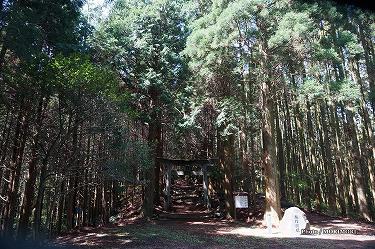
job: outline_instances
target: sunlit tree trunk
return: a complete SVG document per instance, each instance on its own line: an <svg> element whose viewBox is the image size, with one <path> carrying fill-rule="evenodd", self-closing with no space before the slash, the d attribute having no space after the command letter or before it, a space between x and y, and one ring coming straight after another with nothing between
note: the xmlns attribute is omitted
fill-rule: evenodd
<svg viewBox="0 0 375 249"><path fill-rule="evenodd" d="M344 177L343 176L343 165L342 161L343 155L343 148L340 143L342 141L337 112L336 104L329 105L330 117L330 123L334 134L332 144L333 149L336 168L337 178L336 176L337 184L337 194L341 212L341 216L346 216L347 211L346 210L345 195L346 191L346 187L343 182Z"/></svg>
<svg viewBox="0 0 375 249"><path fill-rule="evenodd" d="M234 148L234 134L231 134L223 138L220 134L218 140L218 146L219 162L221 170L223 174L223 180L222 184L224 193L225 207L227 218L234 218L234 208L233 185L234 155L235 157Z"/></svg>
<svg viewBox="0 0 375 249"><path fill-rule="evenodd" d="M336 204L336 191L335 182L331 180L336 178L335 177L335 170L334 166L332 162L332 155L329 132L327 122L327 118L326 105L324 104L320 104L320 113L323 135L324 135L323 140L322 148L322 152L324 152L323 156L323 160L325 167L326 172L325 172L327 192L327 196L329 208L331 211L336 212L337 207Z"/></svg>
<svg viewBox="0 0 375 249"><path fill-rule="evenodd" d="M280 199L284 201L286 201L286 194L285 177L286 179L285 172L285 159L284 154L283 139L281 130L280 125L280 121L279 117L280 113L279 111L279 107L278 105L275 109L276 112L275 119L276 138L277 142L277 160L280 173L280 182L279 180L280 186Z"/></svg>
<svg viewBox="0 0 375 249"><path fill-rule="evenodd" d="M275 106L273 92L270 90L274 87L272 80L272 74L270 57L270 53L268 50L268 45L265 37L262 37L259 44L259 49L262 55L260 62L262 71L264 69L264 76L262 80L260 88L261 90L261 101L262 123L262 160L264 171L266 195L265 204L265 215L264 220L267 221L269 215L271 216L272 224L278 228L281 217L280 191L279 178L279 171L277 165L277 161L275 139L275 126L274 122ZM258 25L261 32L267 32L261 20L258 20Z"/></svg>
<svg viewBox="0 0 375 249"><path fill-rule="evenodd" d="M311 171L312 179L312 184L314 191L315 205L316 203L315 208L319 210L323 202L321 193L319 172L319 163L316 157L317 157L316 152L317 154L316 141L316 135L314 131L314 128L312 119L311 104L309 100L308 99L306 104L307 112L307 120L308 138L309 150L308 148L309 154L309 159Z"/></svg>
<svg viewBox="0 0 375 249"><path fill-rule="evenodd" d="M349 130L348 129L349 134L348 134L351 139L351 146L353 158L353 170L354 178L356 189L358 201L358 208L361 216L367 220L371 220L365 191L365 186L364 181L365 181L362 169L364 162L360 152L357 135L356 129L354 121L354 116L353 112L352 107L348 107L346 110L348 126Z"/></svg>
<svg viewBox="0 0 375 249"><path fill-rule="evenodd" d="M301 166L302 170L301 171L303 183L304 183L303 188L302 194L303 196L303 200L305 204L310 211L311 208L311 197L310 195L311 191L309 187L309 178L310 170L306 161L306 157L305 138L305 133L303 129L303 117L301 113L299 104L297 104L295 108L296 123L298 135L300 156L301 160Z"/></svg>
<svg viewBox="0 0 375 249"><path fill-rule="evenodd" d="M375 172L374 174L375 166L374 167L375 159L375 138L371 122L366 105L365 89L360 75L358 61L352 59L350 62L350 69L352 73L353 78L360 88L361 95L360 104L360 110L363 118L364 130L363 134L366 145L364 147L365 155L367 160L367 168L369 179L370 184L369 189L371 193L373 202L375 205Z"/></svg>

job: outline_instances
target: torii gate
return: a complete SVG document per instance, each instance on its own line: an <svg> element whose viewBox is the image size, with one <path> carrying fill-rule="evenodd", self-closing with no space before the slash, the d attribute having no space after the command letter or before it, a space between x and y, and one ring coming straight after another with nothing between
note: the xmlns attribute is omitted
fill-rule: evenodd
<svg viewBox="0 0 375 249"><path fill-rule="evenodd" d="M172 204L171 199L171 172L173 166L193 166L200 165L202 170L203 183L204 203L208 210L210 207L208 192L208 178L207 171L209 166L213 166L218 160L217 158L205 159L195 159L191 160L181 159L177 159L157 158L163 164L164 168L164 178L165 182L164 195L165 200L164 205L164 210L170 210Z"/></svg>

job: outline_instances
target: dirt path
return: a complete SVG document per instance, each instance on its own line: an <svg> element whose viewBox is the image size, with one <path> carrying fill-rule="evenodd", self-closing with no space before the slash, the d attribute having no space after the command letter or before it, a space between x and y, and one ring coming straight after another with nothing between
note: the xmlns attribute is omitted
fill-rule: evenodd
<svg viewBox="0 0 375 249"><path fill-rule="evenodd" d="M276 231L269 235L266 229L261 224L259 216L252 223L234 222L212 218L210 214L204 211L205 207L200 202L201 190L198 186L190 186L185 180L175 182L172 188L173 210L169 214L159 210L159 219L148 222L124 220L113 226L98 228L88 228L58 237L51 245L63 248L107 249L130 248L179 248L266 248L302 248L306 249L315 248L375 248L375 224L371 224L353 220L336 218L313 212L306 212L307 218L310 222L312 229L354 229L358 231L358 235L325 235L286 237Z"/></svg>
<svg viewBox="0 0 375 249"><path fill-rule="evenodd" d="M359 229L360 235L325 235L290 237L284 237L280 234L276 233L269 235L264 228L258 226L252 227L247 224L215 220L211 219L201 221L169 220L160 220L147 223L141 222L119 224L115 226L92 229L86 229L59 237L54 241L53 245L62 248L85 248L89 249L106 248L174 248L375 248L375 229L374 225L342 220L337 219L319 226L313 224L311 228L349 228Z"/></svg>

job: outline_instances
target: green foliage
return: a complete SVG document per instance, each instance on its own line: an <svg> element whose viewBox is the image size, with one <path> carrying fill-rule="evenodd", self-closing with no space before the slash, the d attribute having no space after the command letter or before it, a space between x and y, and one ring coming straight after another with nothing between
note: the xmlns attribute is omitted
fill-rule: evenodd
<svg viewBox="0 0 375 249"><path fill-rule="evenodd" d="M328 94L327 88L322 84L312 78L307 78L303 83L298 92L299 94L299 101L303 103L306 100L313 102L325 99L326 98L332 98L340 102L347 103L351 102L352 103L356 103L360 98L360 90L359 86L352 81L348 80L338 81L331 82L328 86L329 90L330 90Z"/></svg>
<svg viewBox="0 0 375 249"><path fill-rule="evenodd" d="M51 61L50 66L51 71L55 74L55 80L52 82L55 87L63 87L67 89L79 89L93 91L101 91L109 86L104 84L110 84L114 82L107 81L109 75L106 70L102 70L96 66L90 61L88 56L84 56L77 54L76 54L66 57L62 55L58 55Z"/></svg>
<svg viewBox="0 0 375 249"><path fill-rule="evenodd" d="M4 19L6 23L6 31L5 44L11 50L20 58L27 61L33 60L42 56L48 56L52 53L58 53L60 52L67 53L73 50L80 50L82 43L81 44L82 33L89 28L84 21L80 17L80 8L82 5L82 0L67 0L45 1L37 0L30 3L27 1L13 1L10 5L9 10Z"/></svg>
<svg viewBox="0 0 375 249"><path fill-rule="evenodd" d="M321 44L316 43L314 44L313 45L313 55L312 53L313 58L315 61L330 62L339 63L340 59L338 54L337 53L334 48L331 47L321 46Z"/></svg>
<svg viewBox="0 0 375 249"><path fill-rule="evenodd" d="M69 56L64 56L60 54L53 59L48 66L47 73L50 81L48 81L49 87L55 88L55 91L66 92L74 92L78 90L78 93L81 92L93 93L107 98L118 105L121 111L125 112L132 117L138 116L133 108L129 105L130 97L129 92L121 90L119 84L119 80L115 73L109 68L96 65L92 62L89 56L78 54L73 54Z"/></svg>
<svg viewBox="0 0 375 249"><path fill-rule="evenodd" d="M359 44L357 36L351 32L346 30L339 32L338 40L338 44L341 46L345 46L351 56L357 56L364 53L362 46Z"/></svg>
<svg viewBox="0 0 375 249"><path fill-rule="evenodd" d="M309 184L310 184L303 175L296 172L289 172L288 174L287 172L287 177L292 181L295 187L301 191L302 191L307 188L308 188Z"/></svg>
<svg viewBox="0 0 375 249"><path fill-rule="evenodd" d="M180 15L181 2L163 0L147 2L142 2L131 0L122 0L116 2L107 20L100 25L93 38L92 43L101 58L111 64L121 77L124 88L129 90L132 104L136 106L145 122L149 122L159 115L165 106L173 107L174 101L173 92L183 87L186 67L180 53L183 48L187 32L184 22L184 16Z"/></svg>
<svg viewBox="0 0 375 249"><path fill-rule="evenodd" d="M217 68L217 67L226 62L222 56L231 52L227 50L233 46L233 42L238 35L232 30L235 30L233 19L234 10L238 10L238 8L232 8L233 4L229 6L229 9L225 9L226 5L224 1L214 1L210 12L196 20L191 25L191 29L192 31L186 42L186 47L182 54L189 56L190 60L189 65L192 70L205 78L209 78Z"/></svg>
<svg viewBox="0 0 375 249"><path fill-rule="evenodd" d="M322 212L327 212L329 209L328 205L324 203L318 203L315 199L312 204L312 207L316 210L320 210Z"/></svg>
<svg viewBox="0 0 375 249"><path fill-rule="evenodd" d="M243 38L244 26L243 22L254 21L251 15L255 13L257 9L256 4L259 1L240 1L230 2L217 0L213 2L210 9L206 14L201 16L190 24L191 33L188 37L183 54L189 58L189 68L194 74L194 87L207 95L206 101L211 101L213 96L215 100L215 107L218 111L218 115L214 124L221 130L220 136L225 136L237 132L239 123L243 118L244 109L240 99L241 91L240 76L243 72L244 62L242 57L236 57L239 53L239 45L238 40ZM253 35L255 31L254 27L246 30L246 35ZM192 99L192 101L205 102L205 100L197 99Z"/></svg>
<svg viewBox="0 0 375 249"><path fill-rule="evenodd" d="M90 28L82 17L80 11L82 4L82 0L70 0L44 1L37 0L33 1L6 1L2 7L1 18L1 45L4 58L0 59L7 61L0 68L0 73L6 80L5 88L14 88L18 97L36 98L40 95L48 97L57 93L57 84L61 85L65 84L65 79L58 83L56 77L56 72L52 67L52 65L59 55L69 56L73 52L82 53L88 49L85 41L87 36L90 32ZM70 78L68 84L72 83Z"/></svg>
<svg viewBox="0 0 375 249"><path fill-rule="evenodd" d="M350 80L346 79L344 80L331 82L330 86L329 84L331 98L336 101L339 102L347 104L349 103L352 104L357 104L361 97L360 88L356 83Z"/></svg>
<svg viewBox="0 0 375 249"><path fill-rule="evenodd" d="M197 126L196 120L197 116L201 113L201 110L202 106L200 102L199 105L196 101L194 104L193 102L189 113L184 113L184 115L182 119L178 124L179 128L184 129L198 128L199 129L201 127Z"/></svg>
<svg viewBox="0 0 375 249"><path fill-rule="evenodd" d="M356 103L358 102L361 96L360 94L360 90L359 86L352 81L348 80L343 80L345 81L340 82L338 91L336 91L336 97L338 101L341 101L345 103L350 103L348 102Z"/></svg>
<svg viewBox="0 0 375 249"><path fill-rule="evenodd" d="M216 123L218 127L222 130L221 135L223 137L227 136L236 132L238 132L239 129L235 124L241 119L242 115L241 108L241 103L239 102L234 98L226 98L219 102L218 106L220 111L219 110L219 115L217 116Z"/></svg>
<svg viewBox="0 0 375 249"><path fill-rule="evenodd" d="M315 101L323 99L327 94L325 89L324 86L314 79L312 78L308 78L310 79L305 79L302 85L299 90L299 100L303 103L306 99L312 102Z"/></svg>
<svg viewBox="0 0 375 249"><path fill-rule="evenodd" d="M370 24L370 31L372 36L374 37L375 35L375 23L371 23L373 24Z"/></svg>
<svg viewBox="0 0 375 249"><path fill-rule="evenodd" d="M147 142L140 140L133 140L125 139L121 136L116 139L113 145L112 149L112 153L115 153L115 159L110 160L105 163L106 167L106 174L112 178L121 181L129 182L133 184L137 182L138 172L143 172L148 169L149 169L154 165L151 148L148 146Z"/></svg>
<svg viewBox="0 0 375 249"><path fill-rule="evenodd" d="M301 47L308 45L305 39L312 34L314 25L307 12L299 12L299 13L291 11L285 14L282 18L278 24L277 30L274 35L270 38L268 42L270 47L274 47L279 46L285 44L292 46L297 47L298 51L303 49Z"/></svg>

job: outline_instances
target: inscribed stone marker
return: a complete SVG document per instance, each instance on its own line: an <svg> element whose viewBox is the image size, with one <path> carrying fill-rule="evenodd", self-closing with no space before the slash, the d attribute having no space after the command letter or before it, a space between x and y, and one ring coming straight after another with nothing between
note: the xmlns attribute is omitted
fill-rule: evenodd
<svg viewBox="0 0 375 249"><path fill-rule="evenodd" d="M286 209L283 217L281 221L280 222L280 230L282 234L289 235L299 235L301 234L301 230L304 229L309 228L309 222L306 217L305 213L298 208L296 207L293 207Z"/></svg>

